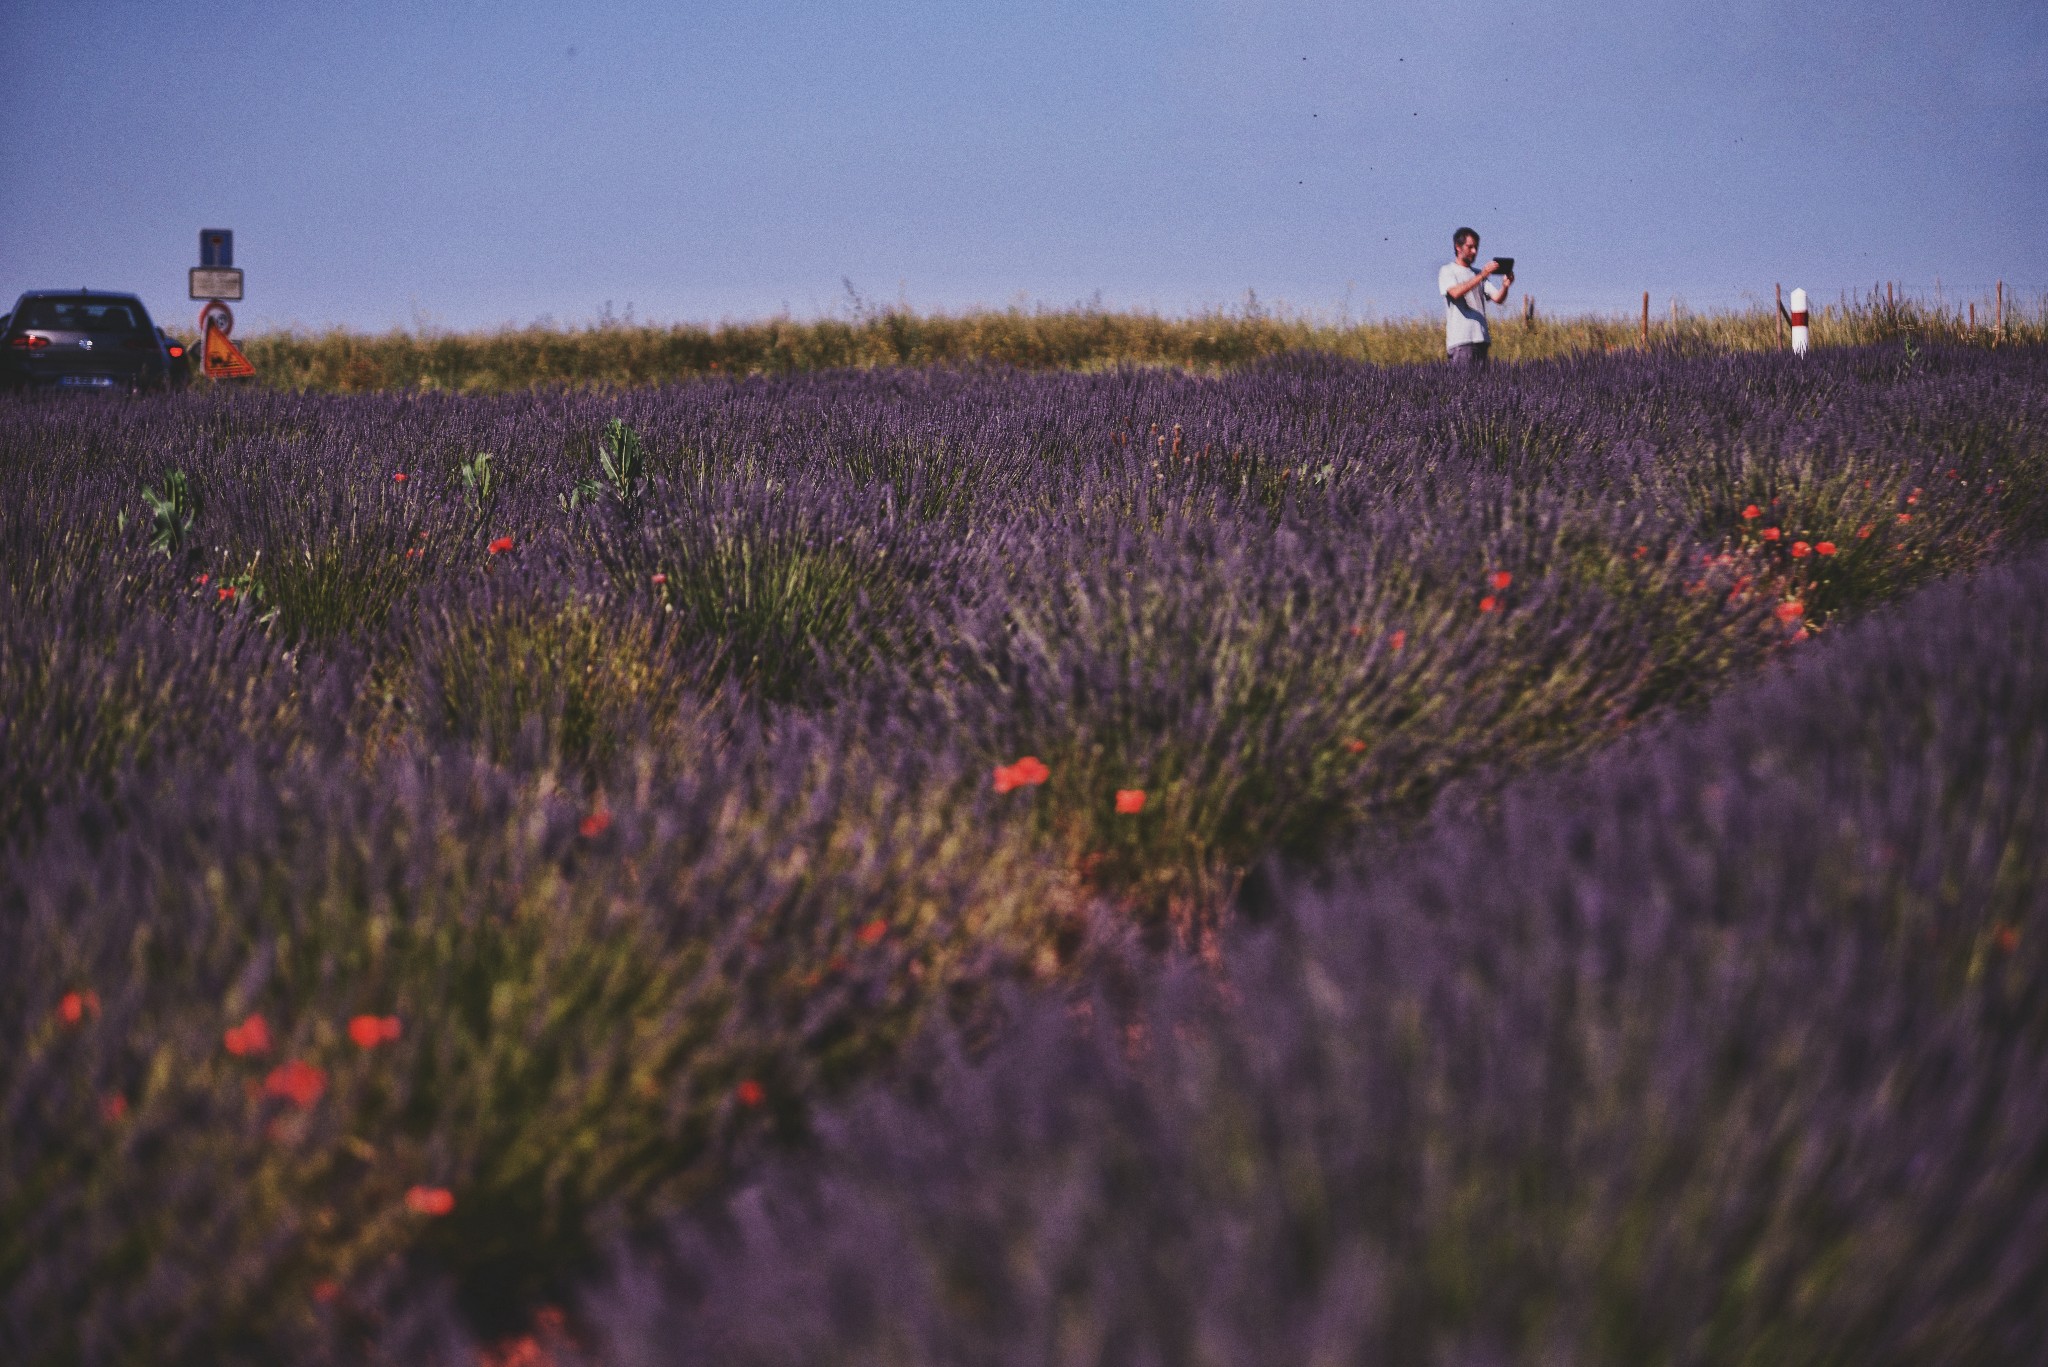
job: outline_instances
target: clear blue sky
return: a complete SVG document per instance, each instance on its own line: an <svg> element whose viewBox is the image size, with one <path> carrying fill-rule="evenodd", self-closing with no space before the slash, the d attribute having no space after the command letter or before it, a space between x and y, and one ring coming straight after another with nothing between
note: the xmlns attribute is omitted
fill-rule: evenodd
<svg viewBox="0 0 2048 1367"><path fill-rule="evenodd" d="M1624 309L1640 296L1719 308L1799 283L1823 297L1886 279L1959 298L2003 280L2032 299L2048 290L2048 5L2039 0L1607 0L1263 3L1259 0L863 0L859 4L338 0L164 5L143 0L0 0L0 290L79 285L138 290L162 318L181 320L200 227L232 227L249 286L240 329L588 323L606 307L660 322L848 312L848 292L925 309L1089 301L1177 313L1244 300L1357 317L1427 311L1452 227L1471 223L1547 310Z"/></svg>

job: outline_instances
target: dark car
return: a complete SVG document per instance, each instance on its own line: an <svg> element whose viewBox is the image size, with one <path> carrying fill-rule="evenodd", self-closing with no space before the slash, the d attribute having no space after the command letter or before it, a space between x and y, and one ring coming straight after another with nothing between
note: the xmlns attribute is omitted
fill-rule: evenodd
<svg viewBox="0 0 2048 1367"><path fill-rule="evenodd" d="M169 366L167 376L170 387L174 389L183 389L189 384L191 376L192 358L190 349L184 342L172 336L159 326L156 331L163 345Z"/></svg>
<svg viewBox="0 0 2048 1367"><path fill-rule="evenodd" d="M167 340L154 325L140 299L131 294L79 290L75 291L32 291L21 295L12 312L0 317L0 387L11 389L67 389L129 392L170 387L177 369Z"/></svg>

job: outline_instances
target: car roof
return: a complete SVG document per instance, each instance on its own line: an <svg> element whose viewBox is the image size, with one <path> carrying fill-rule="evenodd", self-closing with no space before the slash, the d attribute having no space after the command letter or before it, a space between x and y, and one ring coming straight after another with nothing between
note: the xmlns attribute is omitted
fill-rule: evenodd
<svg viewBox="0 0 2048 1367"><path fill-rule="evenodd" d="M38 298L63 297L87 297L126 300L141 302L139 295L126 292L79 288L75 289L45 289L24 291L19 297L16 303Z"/></svg>

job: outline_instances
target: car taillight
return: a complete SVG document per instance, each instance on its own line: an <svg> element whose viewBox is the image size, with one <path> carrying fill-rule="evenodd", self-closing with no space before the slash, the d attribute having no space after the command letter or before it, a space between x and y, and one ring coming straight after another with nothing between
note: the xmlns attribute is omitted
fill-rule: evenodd
<svg viewBox="0 0 2048 1367"><path fill-rule="evenodd" d="M25 336L11 339L10 344L13 348L26 349L44 348L50 345L49 339L41 336Z"/></svg>
<svg viewBox="0 0 2048 1367"><path fill-rule="evenodd" d="M170 356L174 359L181 358L184 354L185 349L181 344L171 343L167 348Z"/></svg>

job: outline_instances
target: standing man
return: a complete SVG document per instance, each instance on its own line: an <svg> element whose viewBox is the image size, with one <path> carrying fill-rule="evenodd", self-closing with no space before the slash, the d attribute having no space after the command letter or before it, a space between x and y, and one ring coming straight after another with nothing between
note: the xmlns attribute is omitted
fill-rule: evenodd
<svg viewBox="0 0 2048 1367"><path fill-rule="evenodd" d="M1480 236L1470 227L1460 227L1453 233L1454 261L1440 268L1438 285L1446 306L1446 342L1448 358L1453 365L1474 368L1486 365L1490 341L1484 306L1489 301L1499 304L1505 301L1514 279L1511 271L1505 272L1497 294L1489 290L1484 282L1499 271L1499 262L1489 259L1482 268L1474 269Z"/></svg>

